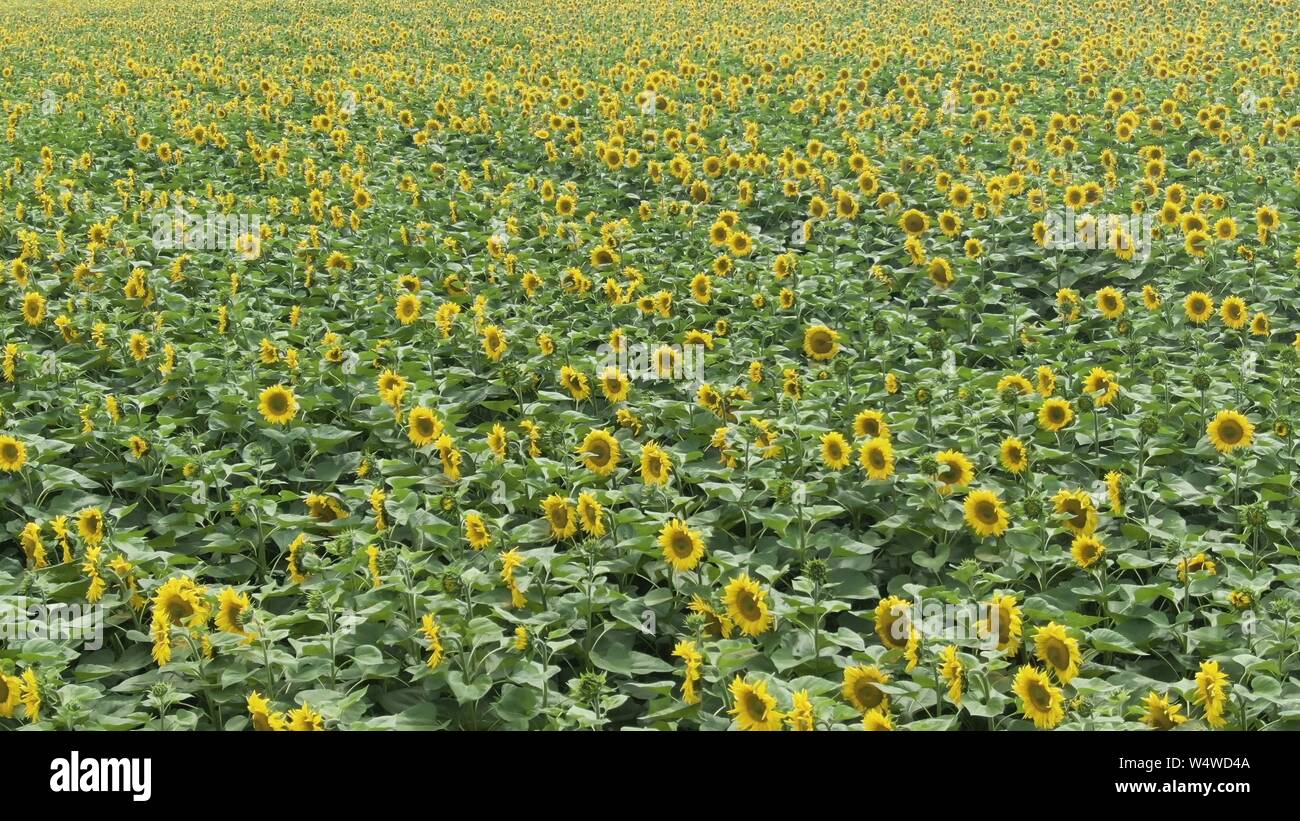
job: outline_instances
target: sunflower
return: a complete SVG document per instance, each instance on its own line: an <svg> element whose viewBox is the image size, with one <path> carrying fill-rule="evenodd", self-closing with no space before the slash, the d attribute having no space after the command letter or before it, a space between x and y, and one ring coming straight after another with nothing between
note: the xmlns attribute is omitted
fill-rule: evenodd
<svg viewBox="0 0 1300 821"><path fill-rule="evenodd" d="M965 520L978 537L1000 537L1009 528L1010 520L996 492L984 489L980 489L970 492L965 501Z"/></svg>
<svg viewBox="0 0 1300 821"><path fill-rule="evenodd" d="M324 717L313 710L307 703L302 706L288 711L286 718L288 731L324 731Z"/></svg>
<svg viewBox="0 0 1300 821"><path fill-rule="evenodd" d="M1207 721L1212 727L1219 728L1226 726L1224 714L1227 703L1227 691L1228 677L1220 668L1217 661L1206 661L1201 663L1199 671L1194 678L1197 690L1194 699L1196 703L1204 706Z"/></svg>
<svg viewBox="0 0 1300 821"><path fill-rule="evenodd" d="M269 701L258 692L254 691L247 697L246 704L252 726L255 731L280 731L285 729L287 725L284 714L280 712L271 712Z"/></svg>
<svg viewBox="0 0 1300 821"><path fill-rule="evenodd" d="M1100 541L1092 535L1084 534L1074 537L1071 546L1071 555L1078 566L1083 569L1088 569L1100 561L1107 550Z"/></svg>
<svg viewBox="0 0 1300 821"><path fill-rule="evenodd" d="M876 410L863 410L857 414L854 420L854 435L858 438L870 438L881 437L889 440L890 432L883 413Z"/></svg>
<svg viewBox="0 0 1300 821"><path fill-rule="evenodd" d="M1118 471L1109 471L1105 477L1108 497L1112 514L1116 516L1122 516L1125 510L1122 487L1124 480L1124 475Z"/></svg>
<svg viewBox="0 0 1300 821"><path fill-rule="evenodd" d="M247 593L240 593L227 586L220 594L215 621L217 628L224 632L240 635L251 641L252 636L244 625L245 615L251 606L250 598Z"/></svg>
<svg viewBox="0 0 1300 821"><path fill-rule="evenodd" d="M1207 434L1214 447L1222 453L1229 453L1238 448L1249 447L1253 439L1254 425L1243 415L1234 410L1221 410L1207 427Z"/></svg>
<svg viewBox="0 0 1300 821"><path fill-rule="evenodd" d="M724 590L724 600L730 619L746 636L758 636L770 629L773 622L766 596L759 583L746 573L742 573L727 584Z"/></svg>
<svg viewBox="0 0 1300 821"><path fill-rule="evenodd" d="M590 395L591 390L589 384L587 374L565 365L561 367L560 378L561 383L574 399L580 401L587 399Z"/></svg>
<svg viewBox="0 0 1300 821"><path fill-rule="evenodd" d="M22 306L22 313L25 321L31 326L40 325L46 314L46 300L41 294L34 292L29 292L25 294Z"/></svg>
<svg viewBox="0 0 1300 821"><path fill-rule="evenodd" d="M1262 337L1266 337L1270 335L1271 331L1271 323L1268 314L1261 312L1257 312L1252 316L1250 332L1253 336Z"/></svg>
<svg viewBox="0 0 1300 821"><path fill-rule="evenodd" d="M426 407L421 406L412 409L408 417L408 437L411 443L419 448L435 443L444 433L444 427L436 412Z"/></svg>
<svg viewBox="0 0 1300 821"><path fill-rule="evenodd" d="M1060 398L1048 398L1041 405L1038 412L1038 419L1040 424L1049 431L1056 432L1061 430L1070 424L1074 416L1071 404L1067 400Z"/></svg>
<svg viewBox="0 0 1300 821"><path fill-rule="evenodd" d="M1052 497L1055 511L1065 517L1063 523L1066 528L1076 535L1089 535L1096 529L1097 523L1096 509L1091 497L1085 490L1062 490Z"/></svg>
<svg viewBox="0 0 1300 821"><path fill-rule="evenodd" d="M136 332L131 335L128 345L131 354L134 360L138 362L142 361L149 356L150 344L147 338L141 332Z"/></svg>
<svg viewBox="0 0 1300 821"><path fill-rule="evenodd" d="M734 716L740 729L747 731L771 731L780 729L784 716L776 710L777 700L767 692L766 682L762 681L752 685L745 682L741 676L737 675L729 687L735 704L729 712Z"/></svg>
<svg viewBox="0 0 1300 821"><path fill-rule="evenodd" d="M929 217L924 213L916 209L908 209L899 218L899 226L910 236L916 237L925 233L929 227Z"/></svg>
<svg viewBox="0 0 1300 821"><path fill-rule="evenodd" d="M1022 614L1017 602L1017 596L1013 594L997 594L983 607L987 612L987 617L979 622L978 629L981 638L992 638L996 636L996 649L1007 654L1015 654L1019 647L1022 633Z"/></svg>
<svg viewBox="0 0 1300 821"><path fill-rule="evenodd" d="M1034 391L1034 387L1026 378L1019 374L1014 373L1005 375L999 379L995 389L999 395L1003 394L1006 390L1011 389L1022 395L1030 394Z"/></svg>
<svg viewBox="0 0 1300 821"><path fill-rule="evenodd" d="M927 275L935 286L941 290L947 289L955 282L955 278L951 263L943 257L936 257L928 263L926 270Z"/></svg>
<svg viewBox="0 0 1300 821"><path fill-rule="evenodd" d="M1056 677L1061 684L1068 684L1078 673L1082 660L1078 641L1067 634L1065 627L1051 621L1047 626L1038 629L1034 635L1035 655Z"/></svg>
<svg viewBox="0 0 1300 821"><path fill-rule="evenodd" d="M701 669L703 661L703 656L698 650L694 641L682 640L675 645L672 653L674 657L681 658L685 663L682 699L688 705L699 703L701 699L698 690L698 684L702 677Z"/></svg>
<svg viewBox="0 0 1300 821"><path fill-rule="evenodd" d="M867 472L870 479L877 480L886 480L894 473L894 457L892 445L889 439L883 436L878 436L867 441L862 444L859 451L859 462Z"/></svg>
<svg viewBox="0 0 1300 821"><path fill-rule="evenodd" d="M279 425L287 424L296 416L298 409L298 403L293 390L281 384L277 384L262 391L259 398L259 412L269 423Z"/></svg>
<svg viewBox="0 0 1300 821"><path fill-rule="evenodd" d="M974 479L975 473L973 465L967 457L958 451L954 450L948 450L939 453L935 458L939 466L934 478L941 483L941 492L948 493L954 487L968 484Z"/></svg>
<svg viewBox="0 0 1300 821"><path fill-rule="evenodd" d="M699 533L688 527L685 521L674 518L664 525L659 534L659 542L666 561L677 571L688 571L694 569L699 563L704 554L704 543Z"/></svg>
<svg viewBox="0 0 1300 821"><path fill-rule="evenodd" d="M597 475L603 477L609 476L617 467L620 455L620 448L617 439L606 430L591 430L576 450L582 458L582 462L585 467Z"/></svg>
<svg viewBox="0 0 1300 821"><path fill-rule="evenodd" d="M577 507L577 512L580 526L584 532L593 537L598 538L606 534L605 515L604 508L592 493L584 491L579 496Z"/></svg>
<svg viewBox="0 0 1300 821"><path fill-rule="evenodd" d="M508 345L505 333L496 325L485 325L482 330L482 348L489 360L494 362L499 361L507 349Z"/></svg>
<svg viewBox="0 0 1300 821"><path fill-rule="evenodd" d="M1097 292L1096 299L1098 308L1106 319L1118 319L1125 311L1125 302L1122 293L1113 287L1104 287Z"/></svg>
<svg viewBox="0 0 1300 821"><path fill-rule="evenodd" d="M20 702L20 695L22 688L22 681L19 677L0 673L0 717L12 718Z"/></svg>
<svg viewBox="0 0 1300 821"><path fill-rule="evenodd" d="M1200 258L1205 256L1210 242L1210 237L1207 232L1200 230L1193 230L1185 233L1184 248L1185 252L1190 256Z"/></svg>
<svg viewBox="0 0 1300 821"><path fill-rule="evenodd" d="M1187 717L1180 714L1183 705L1171 703L1167 696L1162 696L1154 691L1150 691L1143 701L1145 712L1140 721L1155 730L1169 730L1181 725L1187 721Z"/></svg>
<svg viewBox="0 0 1300 821"><path fill-rule="evenodd" d="M697 594L694 594L688 608L692 613L701 615L705 619L704 634L714 638L730 638L735 628L734 623L726 613L719 612L706 601Z"/></svg>
<svg viewBox="0 0 1300 821"><path fill-rule="evenodd" d="M504 460L507 455L508 437L505 427L499 423L494 423L486 439L489 449L497 460Z"/></svg>
<svg viewBox="0 0 1300 821"><path fill-rule="evenodd" d="M1188 573L1204 572L1210 575L1217 575L1217 564L1203 552L1197 554L1189 559L1180 559L1178 566L1178 577L1180 583L1186 584Z"/></svg>
<svg viewBox="0 0 1300 821"><path fill-rule="evenodd" d="M1162 297L1157 289L1152 284L1146 284L1143 288L1142 294L1144 305L1148 310L1153 312L1159 309L1163 303Z"/></svg>
<svg viewBox="0 0 1300 821"><path fill-rule="evenodd" d="M754 245L753 239L748 232L741 230L737 230L731 232L728 238L728 247L731 253L735 256L747 256L753 251Z"/></svg>
<svg viewBox="0 0 1300 821"><path fill-rule="evenodd" d="M894 726L890 717L887 711L881 708L876 708L866 712L863 719L863 729L866 731L890 731L894 730Z"/></svg>
<svg viewBox="0 0 1300 821"><path fill-rule="evenodd" d="M671 474L672 463L668 454L654 442L650 442L643 446L640 459L640 470L643 483L647 485L667 485Z"/></svg>
<svg viewBox="0 0 1300 821"><path fill-rule="evenodd" d="M956 705L960 706L964 689L965 666L959 655L959 648L955 645L948 645L940 653L939 659L940 663L939 674L942 680L949 684L948 693L950 698Z"/></svg>
<svg viewBox="0 0 1300 821"><path fill-rule="evenodd" d="M841 691L844 698L864 715L869 711L879 708L888 710L889 698L877 685L890 683L890 675L875 666L866 666L858 665L845 668Z"/></svg>
<svg viewBox="0 0 1300 821"><path fill-rule="evenodd" d="M1013 691L1021 698L1021 707L1025 717L1031 719L1039 729L1052 729L1064 720L1064 701L1061 691L1053 685L1044 673L1028 665L1024 665L1019 669L1014 680Z"/></svg>
<svg viewBox="0 0 1300 821"><path fill-rule="evenodd" d="M912 604L905 599L893 595L880 600L874 611L874 629L884 645L890 649L905 649L912 630L910 617Z"/></svg>
<svg viewBox="0 0 1300 821"><path fill-rule="evenodd" d="M1017 475L1021 473L1028 467L1029 461L1026 447L1020 439L1013 436L1003 440L1000 447L999 457L1003 467L1011 473Z"/></svg>
<svg viewBox="0 0 1300 821"><path fill-rule="evenodd" d="M406 293L398 297L395 309L395 315L402 325L410 325L418 319L422 310L422 303L418 294Z"/></svg>
<svg viewBox="0 0 1300 821"><path fill-rule="evenodd" d="M577 529L576 512L568 498L553 493L543 501L543 512L550 526L552 539L561 540L573 536Z"/></svg>
<svg viewBox="0 0 1300 821"><path fill-rule="evenodd" d="M795 691L792 697L792 709L786 716L787 724L792 731L812 731L816 729L816 717L814 708L807 689Z"/></svg>
<svg viewBox="0 0 1300 821"><path fill-rule="evenodd" d="M1194 291L1187 296L1184 301L1184 310L1189 320L1197 324L1203 324L1208 321L1214 311L1214 301L1209 295L1199 291Z"/></svg>
<svg viewBox="0 0 1300 821"><path fill-rule="evenodd" d="M153 603L153 616L155 620L163 619L169 625L185 625L191 627L202 627L207 621L211 612L211 607L206 598L206 589L196 585L192 579L183 576L171 578L161 585L155 593Z"/></svg>
<svg viewBox="0 0 1300 821"><path fill-rule="evenodd" d="M78 513L77 525L78 531L84 541L91 546L98 546L103 540L105 528L104 516L102 510L97 507L88 507Z"/></svg>
<svg viewBox="0 0 1300 821"><path fill-rule="evenodd" d="M480 513L473 511L466 513L463 524L466 538L473 549L480 550L488 546L491 542L491 535L485 521Z"/></svg>
<svg viewBox="0 0 1300 821"><path fill-rule="evenodd" d="M630 393L630 379L615 367L611 366L605 368L600 375L600 384L602 392L609 402L614 403L625 401Z"/></svg>
<svg viewBox="0 0 1300 821"><path fill-rule="evenodd" d="M1238 330L1245 326L1248 320L1248 309L1246 303L1239 297L1234 295L1226 298L1221 305L1220 315L1225 325L1232 330Z"/></svg>
<svg viewBox="0 0 1300 821"><path fill-rule="evenodd" d="M820 361L830 360L840 350L839 333L823 325L815 325L806 329L803 341L803 349L806 355L815 360Z"/></svg>
<svg viewBox="0 0 1300 821"><path fill-rule="evenodd" d="M445 653L441 638L441 626L431 612L422 616L420 629L429 643L430 656L425 665L430 669L435 669L442 663Z"/></svg>
<svg viewBox="0 0 1300 821"><path fill-rule="evenodd" d="M1096 407L1106 407L1118 396L1119 386L1114 373L1099 367L1093 367L1085 379L1084 386L1084 392L1091 394L1098 394L1095 398Z"/></svg>
<svg viewBox="0 0 1300 821"><path fill-rule="evenodd" d="M11 473L19 471L27 461L27 453L25 445L20 441L11 436L5 435L0 435L0 470Z"/></svg>
<svg viewBox="0 0 1300 821"><path fill-rule="evenodd" d="M851 447L843 435L836 431L832 431L825 434L821 439L821 454L823 462L829 469L838 471L848 466L851 460Z"/></svg>

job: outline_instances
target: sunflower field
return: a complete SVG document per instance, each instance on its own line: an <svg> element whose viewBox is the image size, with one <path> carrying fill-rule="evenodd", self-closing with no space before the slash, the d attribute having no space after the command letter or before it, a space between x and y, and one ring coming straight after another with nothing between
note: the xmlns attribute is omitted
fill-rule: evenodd
<svg viewBox="0 0 1300 821"><path fill-rule="evenodd" d="M1300 6L1291 0L814 3L807 0L282 0L39 0L10 0L0 11L0 306L0 726L9 729L352 729L1127 730L1300 729L1300 564L1295 421L1300 417Z"/></svg>

